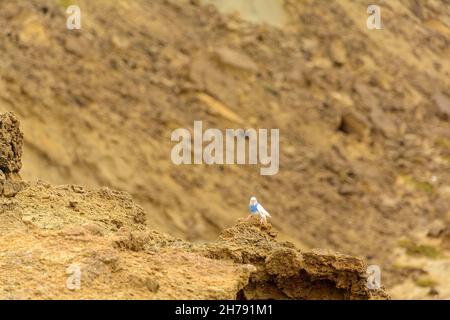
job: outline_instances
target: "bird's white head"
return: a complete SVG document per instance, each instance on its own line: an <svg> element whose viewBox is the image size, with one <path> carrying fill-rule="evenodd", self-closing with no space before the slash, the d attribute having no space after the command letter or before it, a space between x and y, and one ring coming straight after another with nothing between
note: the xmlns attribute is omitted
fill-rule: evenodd
<svg viewBox="0 0 450 320"><path fill-rule="evenodd" d="M257 202L256 196L255 198L253 195L250 199L250 205L255 205Z"/></svg>

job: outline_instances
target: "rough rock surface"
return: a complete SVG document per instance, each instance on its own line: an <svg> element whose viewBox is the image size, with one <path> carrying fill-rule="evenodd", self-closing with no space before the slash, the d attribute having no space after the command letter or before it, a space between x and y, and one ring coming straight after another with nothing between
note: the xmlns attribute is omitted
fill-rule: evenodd
<svg viewBox="0 0 450 320"><path fill-rule="evenodd" d="M113 193L106 197L103 191L85 191L86 196L81 199L74 186L58 188L39 184L27 187L13 199L2 199L0 214L0 242L2 246L0 253L0 299L271 299L384 299L388 297L384 290L367 290L365 266L361 259L327 251L315 251L300 252L293 244L278 242L270 228L261 228L258 222L240 222L234 227L224 230L218 240L201 244L194 244L154 231L144 231L140 222L141 212L132 202L124 201L123 193ZM78 267L81 275L79 288L70 288L73 269ZM75 197L79 212L70 205ZM49 206L48 194L57 199ZM90 212L82 213L83 208L89 208Z"/></svg>
<svg viewBox="0 0 450 320"><path fill-rule="evenodd" d="M22 155L23 135L19 127L19 121L13 113L9 112L8 113L0 114L0 190L2 195L9 197L13 196L21 189L21 178L20 180L19 172L22 166Z"/></svg>

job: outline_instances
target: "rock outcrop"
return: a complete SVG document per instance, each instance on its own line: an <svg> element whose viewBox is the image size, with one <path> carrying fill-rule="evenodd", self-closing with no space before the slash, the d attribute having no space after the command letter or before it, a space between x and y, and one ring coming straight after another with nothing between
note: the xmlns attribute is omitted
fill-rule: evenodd
<svg viewBox="0 0 450 320"><path fill-rule="evenodd" d="M257 223L240 222L232 228L224 230L217 241L204 245L202 252L207 256L215 259L230 260L239 264L249 265L251 272L247 285L240 290L237 297L243 299L384 299L389 297L382 288L378 290L369 290L367 284L366 266L362 259L326 250L317 249L303 252L297 249L290 242L277 242L275 233L270 226L261 228Z"/></svg>
<svg viewBox="0 0 450 320"><path fill-rule="evenodd" d="M0 115L0 188L1 194L7 197L12 197L21 189L21 181L19 173L22 165L21 155L22 156L23 135L19 128L19 121L13 113L9 112Z"/></svg>
<svg viewBox="0 0 450 320"><path fill-rule="evenodd" d="M0 293L0 299L86 299L90 298L165 299L368 299L389 297L383 290L371 291L367 288L364 262L360 259L326 251L301 252L291 243L281 243L276 240L276 233L268 226L259 226L258 222L241 221L234 227L224 230L216 241L200 244L191 243L154 231L149 231L144 210L133 202L131 196L126 193L103 188L98 190L88 190L83 187L72 185L54 186L42 181L34 183L22 182L19 175L23 136L19 128L19 123L13 113L0 114L0 143L1 149L0 168L2 172L3 195L0 199Z"/></svg>

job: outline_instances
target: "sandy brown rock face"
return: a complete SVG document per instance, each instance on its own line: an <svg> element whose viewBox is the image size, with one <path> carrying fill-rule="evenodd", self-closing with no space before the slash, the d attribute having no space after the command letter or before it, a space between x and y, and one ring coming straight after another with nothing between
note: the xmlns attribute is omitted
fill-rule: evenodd
<svg viewBox="0 0 450 320"><path fill-rule="evenodd" d="M22 153L23 135L19 128L19 121L16 117L12 112L8 112L0 115L0 132L1 136L0 143L0 170L5 174L15 174L19 173L22 165L21 161Z"/></svg>
<svg viewBox="0 0 450 320"><path fill-rule="evenodd" d="M281 237L303 248L328 248L367 259L370 264L379 264L383 270L383 282L391 294L393 286L409 277L410 286L403 293L423 290L415 281L410 264L397 269L396 259L401 238L414 238L431 220L443 220L450 210L450 136L449 123L450 61L448 57L449 12L445 0L421 1L399 0L383 8L383 24L396 17L395 27L368 31L365 25L367 2L362 0L320 1L284 1L290 28L274 28L242 21L237 15L225 16L211 6L200 6L198 1L153 0L149 1L101 1L77 0L88 22L83 24L82 32L66 31L66 1L44 0L0 1L0 110L12 110L18 115L25 135L22 177L29 180L44 179L54 184L77 184L94 188L105 186L129 192L146 211L149 227L191 241L213 241L219 233L243 216L250 192L255 193L272 215ZM177 166L170 161L171 133L175 128L191 128L194 120L204 120L205 128L280 128L280 173L271 178L261 177L253 166ZM50 190L64 206L64 213L53 212L50 220L45 215L52 206L52 200L36 202L39 209L23 218L28 225L64 226L66 212L75 222L91 215L102 220L109 210L87 211L84 203L93 199L65 199L70 191ZM2 176L0 193L11 198L0 197L7 207L13 206L18 184ZM449 266L441 269L448 277L437 277L436 282L448 283ZM441 295L422 295L432 299L445 297L450 290L438 289ZM250 0L256 3L281 2ZM240 5L247 1L231 1Z"/></svg>
<svg viewBox="0 0 450 320"><path fill-rule="evenodd" d="M369 290L367 284L366 265L362 259L326 250L314 250L302 252L289 242L280 242L276 240L276 233L269 227L261 227L256 223L239 222L236 226L223 231L218 241L204 245L206 256L218 259L230 259L236 263L247 264L252 271L247 284L238 293L237 298L244 299L371 299L388 299L389 297L383 288L376 290Z"/></svg>
<svg viewBox="0 0 450 320"><path fill-rule="evenodd" d="M19 172L22 166L22 161L21 159L22 155L23 135L19 128L19 121L11 111L0 115L0 187L2 195L8 197L14 196L19 191L21 187Z"/></svg>
<svg viewBox="0 0 450 320"><path fill-rule="evenodd" d="M302 253L289 243L280 243L275 240L276 235L271 229L249 222L240 223L234 227L223 231L219 239L211 243L196 245L147 229L144 209L134 203L129 194L104 188L92 191L76 185L53 186L45 182L29 183L21 182L20 175L23 136L19 128L19 122L11 112L0 115L0 170L3 196L0 200L0 242L2 246L0 253L0 299L99 298L206 299L267 299L272 298L295 299L370 299L372 295L365 287L363 262L356 258L330 253L310 252ZM83 285L75 288L66 283L74 269L83 277ZM16 279L13 286L10 279Z"/></svg>

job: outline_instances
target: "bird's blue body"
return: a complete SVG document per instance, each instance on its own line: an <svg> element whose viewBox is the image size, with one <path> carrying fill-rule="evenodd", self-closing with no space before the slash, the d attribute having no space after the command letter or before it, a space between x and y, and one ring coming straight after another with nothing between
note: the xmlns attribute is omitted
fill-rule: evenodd
<svg viewBox="0 0 450 320"><path fill-rule="evenodd" d="M258 213L258 203L253 204L255 205L249 205L249 209L251 213L255 214Z"/></svg>

